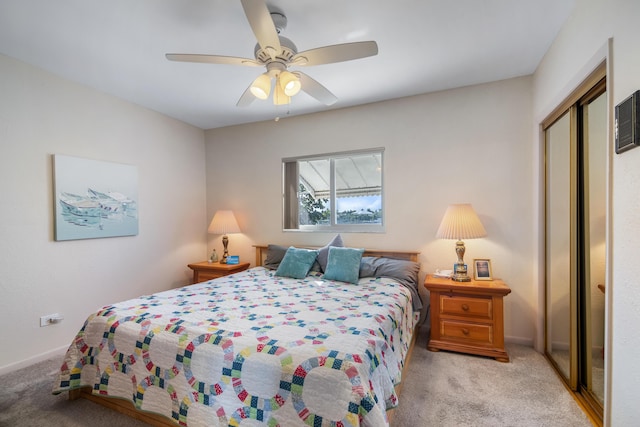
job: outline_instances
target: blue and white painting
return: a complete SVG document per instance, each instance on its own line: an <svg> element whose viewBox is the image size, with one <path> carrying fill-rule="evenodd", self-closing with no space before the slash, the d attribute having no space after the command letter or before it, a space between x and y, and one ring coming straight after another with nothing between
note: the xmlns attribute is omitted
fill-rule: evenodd
<svg viewBox="0 0 640 427"><path fill-rule="evenodd" d="M54 237L56 241L99 238L138 235L138 198L137 189L138 181L136 166L74 157L62 155L53 155L55 206L55 230Z"/></svg>

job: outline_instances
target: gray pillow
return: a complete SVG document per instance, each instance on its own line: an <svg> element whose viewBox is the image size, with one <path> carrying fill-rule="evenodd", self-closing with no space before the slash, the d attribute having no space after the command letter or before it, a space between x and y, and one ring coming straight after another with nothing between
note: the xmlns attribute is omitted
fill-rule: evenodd
<svg viewBox="0 0 640 427"><path fill-rule="evenodd" d="M344 245L340 234L338 234L325 246L319 249L318 252L317 261L319 264L322 272L326 271L328 259L329 252L329 248L333 246L334 247L343 247Z"/></svg>
<svg viewBox="0 0 640 427"><path fill-rule="evenodd" d="M377 257L362 257L360 264L359 277L388 277L393 278L401 282L414 286L418 286L418 275L420 268L420 264L412 261L387 258Z"/></svg>
<svg viewBox="0 0 640 427"><path fill-rule="evenodd" d="M420 268L420 264L412 261L387 258L377 257L362 257L360 264L359 277L388 277L396 280L404 286L410 289L413 296L413 306L414 310L418 310L422 308L422 303L418 291L418 276Z"/></svg>
<svg viewBox="0 0 640 427"><path fill-rule="evenodd" d="M375 273L376 269L379 264L378 260L382 260L384 258L374 257L362 257L359 270L359 277L376 277Z"/></svg>
<svg viewBox="0 0 640 427"><path fill-rule="evenodd" d="M286 253L288 247L284 246L276 245L269 244L267 248L267 252L265 260L263 264L264 267L269 269L276 270L280 264Z"/></svg>

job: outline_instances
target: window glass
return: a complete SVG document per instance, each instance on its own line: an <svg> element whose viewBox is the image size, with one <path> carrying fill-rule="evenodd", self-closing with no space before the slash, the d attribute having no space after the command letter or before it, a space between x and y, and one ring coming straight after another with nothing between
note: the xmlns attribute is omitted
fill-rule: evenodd
<svg viewBox="0 0 640 427"><path fill-rule="evenodd" d="M383 231L383 210L382 149L371 150L289 159L283 161L284 175L284 229L317 230L324 231L333 229L343 231Z"/></svg>

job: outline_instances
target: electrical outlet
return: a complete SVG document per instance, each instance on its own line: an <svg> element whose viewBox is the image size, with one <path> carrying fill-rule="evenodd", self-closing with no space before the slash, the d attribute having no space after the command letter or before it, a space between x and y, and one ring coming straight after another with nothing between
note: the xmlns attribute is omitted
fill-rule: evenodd
<svg viewBox="0 0 640 427"><path fill-rule="evenodd" d="M53 314L52 314L40 317L40 326L42 327L47 326L58 323L64 318L60 315L61 314L55 313Z"/></svg>

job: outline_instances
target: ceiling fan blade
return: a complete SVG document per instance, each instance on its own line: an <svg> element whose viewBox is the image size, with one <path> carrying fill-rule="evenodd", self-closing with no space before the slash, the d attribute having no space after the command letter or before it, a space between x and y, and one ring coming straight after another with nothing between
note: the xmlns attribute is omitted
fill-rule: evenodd
<svg viewBox="0 0 640 427"><path fill-rule="evenodd" d="M258 42L262 49L269 53L273 60L276 56L281 50L280 41L273 20L265 2L262 0L241 0L244 11L248 21Z"/></svg>
<svg viewBox="0 0 640 427"><path fill-rule="evenodd" d="M378 51L378 47L376 41L365 41L363 42L357 42L333 45L312 49L306 51L300 52L292 57L291 64L301 66L326 64L347 61L377 55Z"/></svg>
<svg viewBox="0 0 640 427"><path fill-rule="evenodd" d="M332 105L337 101L337 97L332 93L328 89L306 74L298 71L293 73L299 77L301 85L301 90L305 92L311 96L315 98L326 105Z"/></svg>
<svg viewBox="0 0 640 427"><path fill-rule="evenodd" d="M256 99L254 95L252 94L250 89L252 85L250 85L239 99L236 105L238 107L247 107Z"/></svg>
<svg viewBox="0 0 640 427"><path fill-rule="evenodd" d="M196 54L183 54L169 53L165 55L167 59L172 61L200 63L223 64L235 65L252 66L260 66L264 65L254 59L235 57L214 55Z"/></svg>

